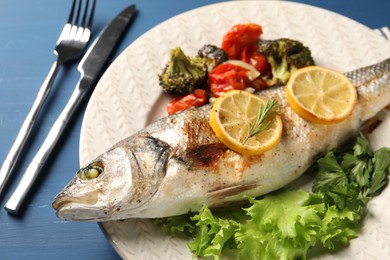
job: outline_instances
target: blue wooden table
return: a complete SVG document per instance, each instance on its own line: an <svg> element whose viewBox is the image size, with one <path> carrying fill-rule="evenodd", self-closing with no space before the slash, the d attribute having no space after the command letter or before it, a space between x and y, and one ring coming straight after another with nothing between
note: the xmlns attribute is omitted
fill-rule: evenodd
<svg viewBox="0 0 390 260"><path fill-rule="evenodd" d="M118 259L119 257L105 237L96 223L78 223L63 221L57 218L51 206L52 199L70 179L79 166L78 159L79 137L86 102L78 115L72 122L67 132L44 169L44 176L35 188L26 205L26 209L21 216L12 216L0 207L0 259ZM18 131L34 100L38 90L55 58L52 50L70 10L71 1L59 0L0 0L0 162L4 160ZM93 29L94 36L120 11L131 3L135 3L139 11L136 19L117 50L116 56L138 37L156 25L171 17L188 10L201 6L217 2L219 0L194 0L190 1L178 0L98 0ZM65 67L58 76L48 101L44 106L28 150L23 156L22 163L17 166L17 174L11 180L0 199L2 207L8 199L25 169L47 134L51 126L67 101L79 77L75 63ZM370 1L354 0L299 0L298 2L314 5L342 14L372 28L390 25L390 0L374 0Z"/></svg>

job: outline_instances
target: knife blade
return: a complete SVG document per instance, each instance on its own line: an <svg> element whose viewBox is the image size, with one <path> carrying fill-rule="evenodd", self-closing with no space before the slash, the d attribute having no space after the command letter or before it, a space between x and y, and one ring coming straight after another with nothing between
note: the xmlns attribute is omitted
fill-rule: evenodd
<svg viewBox="0 0 390 260"><path fill-rule="evenodd" d="M80 62L78 69L81 75L79 80L69 100L52 127L42 145L27 168L16 188L4 207L9 213L17 215L19 214L30 190L33 186L49 156L58 142L68 123L73 116L84 99L87 95L94 87L101 75L109 58L122 37L128 26L133 19L136 13L135 5L130 5L117 15L102 31L89 48Z"/></svg>

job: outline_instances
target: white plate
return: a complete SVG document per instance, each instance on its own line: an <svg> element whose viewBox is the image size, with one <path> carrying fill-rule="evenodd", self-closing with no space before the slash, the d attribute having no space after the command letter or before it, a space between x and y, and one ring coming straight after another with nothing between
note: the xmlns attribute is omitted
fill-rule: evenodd
<svg viewBox="0 0 390 260"><path fill-rule="evenodd" d="M165 114L165 98L161 94L157 76L169 58L170 49L180 45L187 54L194 55L202 45L208 43L220 45L223 34L232 26L238 23L257 23L263 26L263 38L289 37L300 40L310 47L317 64L329 67L344 72L375 63L390 57L390 44L368 28L343 16L322 9L300 4L280 1L239 1L222 3L204 7L187 12L166 21L146 33L129 46L114 62L104 74L91 98L86 111L81 133L80 148L80 164L84 165L118 141L130 135ZM133 220L105 222L101 226L114 247L123 258L138 259L193 259L184 241L162 235L148 220ZM363 228L358 239L353 240L350 246L334 255L324 255L316 258L386 259L390 257L390 191L390 187L369 204L370 212L364 222ZM378 147L386 140L389 147L390 121L388 115L386 121L372 140Z"/></svg>

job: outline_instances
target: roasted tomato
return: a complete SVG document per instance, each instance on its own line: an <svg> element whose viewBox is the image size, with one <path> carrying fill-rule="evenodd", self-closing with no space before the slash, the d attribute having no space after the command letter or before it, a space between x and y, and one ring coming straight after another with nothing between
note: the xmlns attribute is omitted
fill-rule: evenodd
<svg viewBox="0 0 390 260"><path fill-rule="evenodd" d="M265 56L259 53L257 45L261 34L262 34L262 26L255 24L239 24L232 27L223 38L222 47L228 54L230 59L239 59L253 66L258 71L259 71L262 77L269 75L271 72L271 67ZM250 82L243 80L239 81L248 85L238 88L237 85L229 87L225 87L226 90L235 89L242 89L246 87L252 87L258 90L265 88L267 85L260 77ZM218 92L226 92L218 90L213 92L214 96L219 96ZM214 86L214 88L223 88L220 86ZM241 79L241 74L236 77ZM211 81L213 80L209 77Z"/></svg>
<svg viewBox="0 0 390 260"><path fill-rule="evenodd" d="M228 63L223 63L212 70L209 74L209 79L210 89L214 97L218 97L224 93L230 90L236 89L237 90L242 90L249 86L248 70L242 67L238 66Z"/></svg>
<svg viewBox="0 0 390 260"><path fill-rule="evenodd" d="M241 60L253 66L260 72L262 76L266 76L270 74L271 72L271 67L267 60L267 58L258 51L257 44L256 45L248 46L244 47L243 51L241 53L240 60Z"/></svg>
<svg viewBox="0 0 390 260"><path fill-rule="evenodd" d="M262 26L255 24L239 24L234 26L224 35L221 47L228 55L230 59L240 59L241 54L245 47L250 46L256 45L262 32Z"/></svg>
<svg viewBox="0 0 390 260"><path fill-rule="evenodd" d="M195 89L193 92L187 95L177 97L170 101L167 106L167 110L168 114L173 114L180 111L185 110L190 108L204 105L207 101L208 100L208 96L206 90L202 89Z"/></svg>

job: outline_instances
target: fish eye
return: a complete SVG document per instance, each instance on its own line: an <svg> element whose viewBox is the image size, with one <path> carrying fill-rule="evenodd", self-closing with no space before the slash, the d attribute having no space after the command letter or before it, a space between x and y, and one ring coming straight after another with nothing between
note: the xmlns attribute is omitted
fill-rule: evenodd
<svg viewBox="0 0 390 260"><path fill-rule="evenodd" d="M102 162L94 162L86 167L79 170L76 175L77 177L78 178L82 180L91 180L96 178L102 173L104 169L103 164Z"/></svg>

